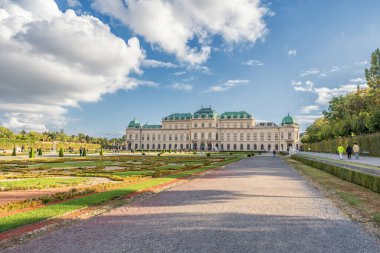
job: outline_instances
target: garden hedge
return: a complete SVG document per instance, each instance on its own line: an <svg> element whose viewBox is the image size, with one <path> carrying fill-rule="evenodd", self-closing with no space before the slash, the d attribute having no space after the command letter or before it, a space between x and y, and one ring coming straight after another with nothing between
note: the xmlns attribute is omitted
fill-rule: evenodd
<svg viewBox="0 0 380 253"><path fill-rule="evenodd" d="M319 152L336 153L336 150L339 145L343 145L345 148L349 143L351 146L355 143L358 143L361 152L365 151L369 152L369 156L380 156L380 132L378 133L363 135L361 135L337 138L314 143L303 143L302 146L303 150L307 151L310 147L310 151Z"/></svg>
<svg viewBox="0 0 380 253"><path fill-rule="evenodd" d="M342 179L364 187L369 189L375 192L380 193L380 177L373 175L367 174L363 172L348 169L329 164L324 163L319 161L311 160L301 156L297 155L292 155L291 158L298 161L315 168L326 172L338 177Z"/></svg>

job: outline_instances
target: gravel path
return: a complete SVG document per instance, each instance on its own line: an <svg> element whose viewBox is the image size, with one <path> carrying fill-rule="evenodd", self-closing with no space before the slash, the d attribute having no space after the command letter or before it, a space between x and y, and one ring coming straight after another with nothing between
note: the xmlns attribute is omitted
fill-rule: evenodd
<svg viewBox="0 0 380 253"><path fill-rule="evenodd" d="M344 160L342 161L352 162L367 165L376 166L380 167L380 157L366 157L360 156L360 157L357 161L355 158L353 154L352 155L352 159L350 160L348 160L346 154L344 154ZM336 160L339 162L340 162L340 158L338 154L325 153L307 152L299 152L300 154L304 154L312 156L321 157L323 157Z"/></svg>
<svg viewBox="0 0 380 253"><path fill-rule="evenodd" d="M290 168L281 158L263 157L257 157L241 161L161 193L151 198L118 208L110 212L75 225L52 233L6 252L183 252L350 252L380 252L380 245L376 239L364 232L361 226L349 220L327 199Z"/></svg>

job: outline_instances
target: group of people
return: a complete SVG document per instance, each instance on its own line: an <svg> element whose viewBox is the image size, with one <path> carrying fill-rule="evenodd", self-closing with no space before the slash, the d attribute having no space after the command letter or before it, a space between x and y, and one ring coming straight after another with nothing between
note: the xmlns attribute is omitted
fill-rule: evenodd
<svg viewBox="0 0 380 253"><path fill-rule="evenodd" d="M351 160L352 153L354 153L355 157L355 159L359 160L359 155L360 149L359 145L357 143L353 143L355 144L351 147L351 145L349 145L345 148L344 149L343 145L338 146L337 150L338 154L339 152L340 160L343 160L343 154L346 153L347 153L347 159Z"/></svg>

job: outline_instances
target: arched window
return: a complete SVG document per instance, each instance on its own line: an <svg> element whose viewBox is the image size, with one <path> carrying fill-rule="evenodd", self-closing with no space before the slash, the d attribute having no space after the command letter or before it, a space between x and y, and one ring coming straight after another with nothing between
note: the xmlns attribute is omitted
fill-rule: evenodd
<svg viewBox="0 0 380 253"><path fill-rule="evenodd" d="M236 150L237 150L237 144L233 144L233 149Z"/></svg>
<svg viewBox="0 0 380 253"><path fill-rule="evenodd" d="M264 144L261 144L261 150L264 150Z"/></svg>
<svg viewBox="0 0 380 253"><path fill-rule="evenodd" d="M252 149L257 150L257 144L254 144L254 148Z"/></svg>
<svg viewBox="0 0 380 253"><path fill-rule="evenodd" d="M205 126L204 123L201 124L202 128L206 127Z"/></svg>
<svg viewBox="0 0 380 253"><path fill-rule="evenodd" d="M227 150L230 150L230 144L227 144Z"/></svg>
<svg viewBox="0 0 380 253"><path fill-rule="evenodd" d="M197 123L194 123L194 127L196 128L197 127Z"/></svg>
<svg viewBox="0 0 380 253"><path fill-rule="evenodd" d="M279 148L278 144L275 144L275 150L278 150Z"/></svg>
<svg viewBox="0 0 380 253"><path fill-rule="evenodd" d="M244 150L243 144L240 144L240 150Z"/></svg>
<svg viewBox="0 0 380 253"><path fill-rule="evenodd" d="M204 139L205 138L204 133L201 133L201 139Z"/></svg>
<svg viewBox="0 0 380 253"><path fill-rule="evenodd" d="M209 139L212 139L212 133L209 133L208 136Z"/></svg>
<svg viewBox="0 0 380 253"><path fill-rule="evenodd" d="M218 133L216 133L216 140L218 140Z"/></svg>
<svg viewBox="0 0 380 253"><path fill-rule="evenodd" d="M266 147L268 147L268 151L272 150L271 149L271 144L267 144L269 145Z"/></svg>

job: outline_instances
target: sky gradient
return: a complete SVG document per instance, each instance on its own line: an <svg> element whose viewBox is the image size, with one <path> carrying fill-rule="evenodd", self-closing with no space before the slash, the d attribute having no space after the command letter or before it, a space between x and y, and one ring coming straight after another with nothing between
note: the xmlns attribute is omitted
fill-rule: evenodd
<svg viewBox="0 0 380 253"><path fill-rule="evenodd" d="M365 86L364 68L369 66L370 55L380 44L380 1L367 1L344 0L332 1L325 0L265 1L248 0L234 1L134 1L110 0L78 1L70 0L8 1L0 0L0 54L0 88L0 124L16 131L24 130L58 130L62 128L69 133L83 132L94 136L121 137L128 122L135 117L143 123L160 124L162 117L175 112L194 112L202 106L212 106L217 112L246 110L257 120L279 123L288 112L297 118L303 131L328 105L328 101L333 97L353 90L358 85Z"/></svg>

